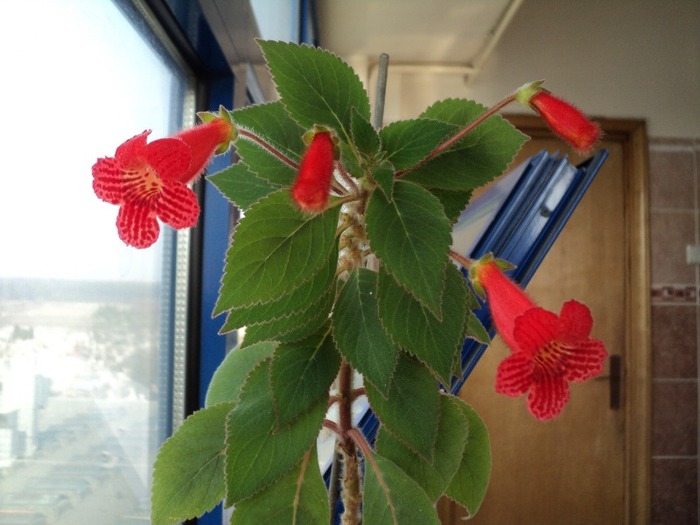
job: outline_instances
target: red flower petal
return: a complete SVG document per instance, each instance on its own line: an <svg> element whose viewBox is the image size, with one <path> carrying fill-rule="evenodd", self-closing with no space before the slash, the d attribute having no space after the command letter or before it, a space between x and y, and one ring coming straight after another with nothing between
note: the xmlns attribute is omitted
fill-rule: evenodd
<svg viewBox="0 0 700 525"><path fill-rule="evenodd" d="M149 207L141 203L135 202L127 202L120 207L117 219L117 227L120 238L127 244L139 248L146 248L152 245L157 239L159 235L159 226L155 216L155 211Z"/></svg>
<svg viewBox="0 0 700 525"><path fill-rule="evenodd" d="M495 387L496 392L507 395L511 397L517 397L527 392L533 383L533 361L531 357L523 352L514 352L500 363L497 370L496 383Z"/></svg>
<svg viewBox="0 0 700 525"><path fill-rule="evenodd" d="M117 148L115 155L115 158L123 167L130 168L134 161L138 164L142 164L148 135L152 132L147 130L129 139Z"/></svg>
<svg viewBox="0 0 700 525"><path fill-rule="evenodd" d="M563 341L577 341L588 338L592 328L593 323L593 319L589 308L583 304L572 299L564 304L561 311L560 316L559 338Z"/></svg>
<svg viewBox="0 0 700 525"><path fill-rule="evenodd" d="M559 319L557 315L540 307L536 307L530 309L514 320L513 336L519 349L531 355L547 345L558 336Z"/></svg>
<svg viewBox="0 0 700 525"><path fill-rule="evenodd" d="M189 168L191 157L191 152L189 146L185 143L178 139L170 138L165 138L156 140L146 146L144 153L144 159L155 171L161 180L179 180L184 172Z"/></svg>
<svg viewBox="0 0 700 525"><path fill-rule="evenodd" d="M197 223L200 210L196 195L192 190L185 186L178 183L164 184L159 200L155 203L155 211L159 218L165 223L176 229L192 227Z"/></svg>
<svg viewBox="0 0 700 525"><path fill-rule="evenodd" d="M528 408L533 415L539 420L545 420L553 418L559 414L568 401L570 396L568 384L564 378L548 375L543 375L538 382L534 383L527 399Z"/></svg>
<svg viewBox="0 0 700 525"><path fill-rule="evenodd" d="M101 158L92 166L93 182L93 189L98 198L112 204L121 204L124 198L126 187L122 174L122 170L120 164L113 158Z"/></svg>
<svg viewBox="0 0 700 525"><path fill-rule="evenodd" d="M565 348L565 361L564 376L568 381L577 382L583 382L602 373L603 369L603 362L607 356L607 352L602 341L595 339L587 339L579 343L574 347Z"/></svg>

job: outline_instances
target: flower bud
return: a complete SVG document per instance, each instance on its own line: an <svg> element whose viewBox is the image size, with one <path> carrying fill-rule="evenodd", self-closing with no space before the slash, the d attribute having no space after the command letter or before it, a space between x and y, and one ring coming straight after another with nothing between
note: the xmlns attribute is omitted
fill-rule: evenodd
<svg viewBox="0 0 700 525"><path fill-rule="evenodd" d="M308 148L303 157L297 178L292 188L292 195L294 200L301 209L306 212L322 212L327 208L334 165L334 143L329 131L320 131L315 133Z"/></svg>
<svg viewBox="0 0 700 525"><path fill-rule="evenodd" d="M580 152L589 151L600 137L601 131L597 123L591 121L577 108L570 103L553 95L548 91L540 87L541 82L537 82L521 87L516 94L516 100L534 109L543 119L556 135Z"/></svg>

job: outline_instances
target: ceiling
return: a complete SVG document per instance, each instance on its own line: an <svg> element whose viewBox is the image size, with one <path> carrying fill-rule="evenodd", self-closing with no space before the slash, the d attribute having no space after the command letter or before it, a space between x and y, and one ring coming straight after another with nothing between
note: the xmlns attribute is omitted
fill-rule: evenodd
<svg viewBox="0 0 700 525"><path fill-rule="evenodd" d="M462 75L468 83L477 75L524 0L316 0L320 45L352 63L356 67L365 67L367 76L374 69L382 52L389 55L392 75L404 73L441 73ZM258 31L250 0L199 0L204 12L229 63L238 75L245 75L254 69L256 74L249 74L248 79L254 78L259 85L261 94L266 97L274 90L263 66L261 53L254 41ZM275 5L286 4L286 0L275 0ZM271 0L258 0L264 4Z"/></svg>
<svg viewBox="0 0 700 525"><path fill-rule="evenodd" d="M394 0L355 0L351 1L317 0L320 45L345 58L358 56L376 57L383 52L389 54L392 67L396 65L427 66L438 68L442 66L478 69L488 57L489 53L521 4L522 0Z"/></svg>

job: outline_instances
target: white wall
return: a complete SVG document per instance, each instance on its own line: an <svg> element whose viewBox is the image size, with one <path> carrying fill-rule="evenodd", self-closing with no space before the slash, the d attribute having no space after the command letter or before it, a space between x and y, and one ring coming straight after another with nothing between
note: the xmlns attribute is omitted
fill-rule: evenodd
<svg viewBox="0 0 700 525"><path fill-rule="evenodd" d="M481 72L467 88L461 76L411 74L413 75L390 76L386 119L414 117L435 100L450 97L467 97L486 104L493 103L522 84L531 80L546 79L546 87L576 103L589 114L607 117L646 118L650 137L700 137L700 0L526 0ZM512 111L528 111L514 104Z"/></svg>

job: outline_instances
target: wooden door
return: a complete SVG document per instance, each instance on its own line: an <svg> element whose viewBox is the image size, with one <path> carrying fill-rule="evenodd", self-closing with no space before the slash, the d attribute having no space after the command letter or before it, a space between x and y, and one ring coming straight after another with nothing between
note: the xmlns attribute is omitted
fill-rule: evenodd
<svg viewBox="0 0 700 525"><path fill-rule="evenodd" d="M564 301L574 298L590 306L595 321L592 336L604 340L610 355L620 356L623 370L619 405L611 407L611 385L608 362L604 376L584 384L571 385L571 400L559 417L545 423L536 421L527 410L524 398L513 399L494 392L496 365L510 353L498 337L487 350L459 394L481 414L490 430L493 458L492 479L480 512L470 522L476 525L613 525L648 522L649 437L649 302L646 205L645 154L634 154L634 147L646 147L642 123L608 122L605 130L609 133L601 146L609 149L609 157L526 290L539 305L558 313ZM567 151L560 142L554 139L533 120L525 118L515 123L534 136L519 155L519 161L545 149ZM461 523L461 509L444 500L439 506L444 524ZM574 164L583 159L575 154L569 155Z"/></svg>

